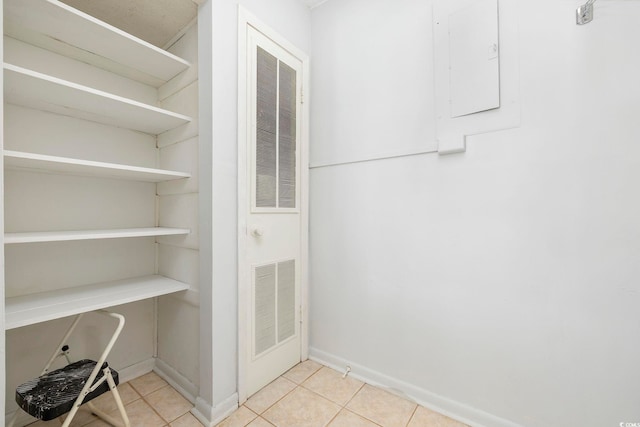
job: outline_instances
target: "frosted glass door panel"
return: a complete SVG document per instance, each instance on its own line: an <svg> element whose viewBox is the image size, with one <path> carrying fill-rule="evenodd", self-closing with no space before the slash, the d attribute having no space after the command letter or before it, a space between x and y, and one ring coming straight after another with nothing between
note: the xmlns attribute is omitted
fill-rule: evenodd
<svg viewBox="0 0 640 427"><path fill-rule="evenodd" d="M281 62L280 66L279 85L279 173L278 181L279 185L279 207L292 208L296 208L295 194L296 196L296 101L295 97L296 93L296 71Z"/></svg>
<svg viewBox="0 0 640 427"><path fill-rule="evenodd" d="M296 120L297 74L295 70L258 46L257 51L256 96L255 193L254 207L259 208L296 208L296 180L297 125Z"/></svg>
<svg viewBox="0 0 640 427"><path fill-rule="evenodd" d="M276 207L277 152L276 147L277 113L277 59L262 49L258 47L257 58L257 94L256 165L256 207Z"/></svg>

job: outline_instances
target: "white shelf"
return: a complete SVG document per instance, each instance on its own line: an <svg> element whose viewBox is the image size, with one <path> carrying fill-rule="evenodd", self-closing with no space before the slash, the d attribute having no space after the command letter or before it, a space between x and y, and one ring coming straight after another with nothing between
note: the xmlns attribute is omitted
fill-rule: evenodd
<svg viewBox="0 0 640 427"><path fill-rule="evenodd" d="M187 178L192 176L188 173L108 163L53 156L5 150L4 155L4 161L5 169L12 170L24 170L38 172L106 178L121 179L148 182L159 182Z"/></svg>
<svg viewBox="0 0 640 427"><path fill-rule="evenodd" d="M191 121L190 117L81 85L17 66L5 62L4 67L4 94L6 102L26 107L97 122L113 126L126 128L152 134L159 134Z"/></svg>
<svg viewBox="0 0 640 427"><path fill-rule="evenodd" d="M160 276L146 276L138 278L101 283L22 296L7 298L5 309L5 329L10 329L78 314L95 310L155 297L189 289L189 285Z"/></svg>
<svg viewBox="0 0 640 427"><path fill-rule="evenodd" d="M147 84L158 87L189 67L189 62L86 14L58 1L52 0L4 0L4 28L7 35L33 45L38 46Z"/></svg>
<svg viewBox="0 0 640 427"><path fill-rule="evenodd" d="M174 235L186 235L190 233L189 229L159 227L151 227L149 228L119 229L95 230L59 231L5 233L5 244L35 243L42 242L54 242L84 240L109 239L118 238L145 237L152 237Z"/></svg>

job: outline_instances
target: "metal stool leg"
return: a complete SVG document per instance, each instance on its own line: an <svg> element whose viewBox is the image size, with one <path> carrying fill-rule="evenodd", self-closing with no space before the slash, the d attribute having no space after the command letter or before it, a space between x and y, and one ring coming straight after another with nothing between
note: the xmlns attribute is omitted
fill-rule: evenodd
<svg viewBox="0 0 640 427"><path fill-rule="evenodd" d="M99 371L104 364L106 359L123 328L125 323L125 317L119 314L109 312L102 310L98 310L97 313L117 319L119 322L110 340L98 361L76 401L72 409L66 417L62 427L68 427L79 408L82 404L87 394L94 390L105 381L107 381L116 401L116 403L123 419L125 427L130 427L129 421L126 412L110 370L108 366L103 369L104 374L102 378L94 384L95 379ZM115 426L120 426L120 424L107 414L99 410L89 402L88 406L96 416Z"/></svg>

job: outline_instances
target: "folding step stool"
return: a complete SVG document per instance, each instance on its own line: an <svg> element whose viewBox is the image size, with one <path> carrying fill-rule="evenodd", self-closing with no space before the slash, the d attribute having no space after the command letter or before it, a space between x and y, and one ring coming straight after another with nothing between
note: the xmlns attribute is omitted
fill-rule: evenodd
<svg viewBox="0 0 640 427"><path fill-rule="evenodd" d="M92 413L113 426L120 427L131 427L117 388L119 381L118 373L110 368L106 362L107 357L124 326L125 320L124 316L102 310L93 312L117 319L119 323L110 340L98 361L85 359L71 364L69 357L69 348L66 343L85 313L77 315L61 342L49 360L40 377L28 381L16 388L16 401L21 408L30 415L40 420L48 421L68 413L62 427L68 427L82 404L86 403ZM95 407L90 401L109 390L112 392L123 422L122 423ZM68 363L65 367L49 372L51 366L58 357L65 357ZM13 427L18 415L17 410L7 427Z"/></svg>

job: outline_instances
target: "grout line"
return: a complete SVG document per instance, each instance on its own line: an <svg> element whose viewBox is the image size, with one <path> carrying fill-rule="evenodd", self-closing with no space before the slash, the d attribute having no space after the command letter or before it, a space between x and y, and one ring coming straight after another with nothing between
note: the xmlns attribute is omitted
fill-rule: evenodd
<svg viewBox="0 0 640 427"><path fill-rule="evenodd" d="M294 388L285 394L264 410L260 413L257 415L261 416L283 399L294 391L298 386L296 383L281 376L278 378L283 378L290 382L297 385ZM277 379L276 379L263 388L263 389L274 383ZM251 410L255 413L255 411L248 407L247 408Z"/></svg>
<svg viewBox="0 0 640 427"><path fill-rule="evenodd" d="M409 419L406 425L408 427L411 422L413 419L420 405L416 405L416 406L413 411L410 418Z"/></svg>
<svg viewBox="0 0 640 427"><path fill-rule="evenodd" d="M345 404L344 407L346 410L347 405L355 398L364 387L367 384L363 382L361 386L358 389ZM356 412L352 411L350 412L354 412L354 413Z"/></svg>
<svg viewBox="0 0 640 427"><path fill-rule="evenodd" d="M168 424L171 422L167 420L155 409L155 407L150 403L152 402L147 401L146 396L150 395L167 387L171 387L168 383L167 385L160 388L149 393L145 396L142 396L142 399L152 410L154 412L160 417L160 419Z"/></svg>

